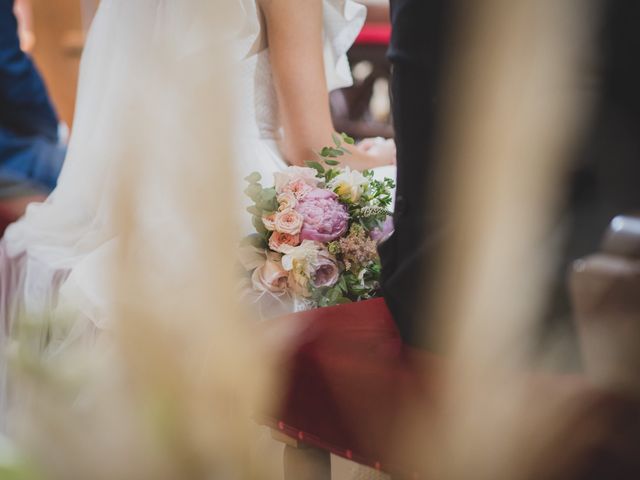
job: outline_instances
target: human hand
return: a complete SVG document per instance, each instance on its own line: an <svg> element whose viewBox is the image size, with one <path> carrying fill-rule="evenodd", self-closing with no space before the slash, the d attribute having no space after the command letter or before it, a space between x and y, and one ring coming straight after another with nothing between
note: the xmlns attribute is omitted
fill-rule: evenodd
<svg viewBox="0 0 640 480"><path fill-rule="evenodd" d="M356 145L356 148L370 158L373 167L389 165L396 165L396 147L394 139L385 139L381 137L377 137L375 138L368 138L363 140Z"/></svg>

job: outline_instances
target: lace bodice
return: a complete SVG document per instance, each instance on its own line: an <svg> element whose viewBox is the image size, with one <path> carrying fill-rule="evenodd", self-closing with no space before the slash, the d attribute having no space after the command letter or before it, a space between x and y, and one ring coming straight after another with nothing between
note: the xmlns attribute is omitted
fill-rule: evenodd
<svg viewBox="0 0 640 480"><path fill-rule="evenodd" d="M238 53L240 64L238 91L240 98L242 129L245 134L264 139L274 139L278 137L279 124L277 99L273 84L268 44L263 16L255 0L240 0L246 19L238 40ZM346 54L358 35L364 23L366 15L366 7L351 0L323 0L324 40L324 55L327 83L330 90L351 86L352 79Z"/></svg>

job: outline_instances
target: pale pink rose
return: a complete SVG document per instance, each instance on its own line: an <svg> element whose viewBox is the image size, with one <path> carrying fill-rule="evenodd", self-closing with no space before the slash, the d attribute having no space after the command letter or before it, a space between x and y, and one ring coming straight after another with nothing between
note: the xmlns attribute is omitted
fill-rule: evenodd
<svg viewBox="0 0 640 480"><path fill-rule="evenodd" d="M302 180L297 180L292 182L291 182L284 187L283 193L289 193L295 197L298 201L304 198L309 193L315 189Z"/></svg>
<svg viewBox="0 0 640 480"><path fill-rule="evenodd" d="M315 169L307 167L290 166L285 169L274 174L276 192L278 193L282 192L286 185L299 180L314 188L319 184L320 180L316 177L317 173Z"/></svg>
<svg viewBox="0 0 640 480"><path fill-rule="evenodd" d="M289 209L292 209L296 207L298 203L298 201L294 193L290 191L285 191L277 196L277 200L279 204L279 210L282 211Z"/></svg>
<svg viewBox="0 0 640 480"><path fill-rule="evenodd" d="M255 269L252 275L252 286L256 291L276 293L282 293L286 291L288 287L288 279L289 273L283 269L279 255L271 252L267 254L266 260L263 265Z"/></svg>
<svg viewBox="0 0 640 480"><path fill-rule="evenodd" d="M292 209L287 209L276 214L275 219L275 228L277 232L285 233L291 235L295 235L299 234L303 225L303 216L299 213Z"/></svg>
<svg viewBox="0 0 640 480"><path fill-rule="evenodd" d="M300 235L293 235L281 232L274 231L271 236L269 240L269 246L271 250L281 253L287 253L292 249L300 244Z"/></svg>
<svg viewBox="0 0 640 480"><path fill-rule="evenodd" d="M276 214L275 212L270 214L262 216L262 221L265 227L268 231L273 231L276 229L275 224Z"/></svg>

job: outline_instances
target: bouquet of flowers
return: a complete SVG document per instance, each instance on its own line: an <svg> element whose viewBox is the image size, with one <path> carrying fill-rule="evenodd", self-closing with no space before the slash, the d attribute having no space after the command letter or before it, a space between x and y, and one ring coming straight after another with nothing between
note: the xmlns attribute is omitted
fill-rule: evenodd
<svg viewBox="0 0 640 480"><path fill-rule="evenodd" d="M254 173L246 178L249 184L245 192L254 204L248 208L256 233L246 238L243 243L261 253L263 261L256 263L251 271L251 286L256 292L281 296L288 295L305 308L324 307L373 298L379 295L381 265L376 245L391 232L392 226L390 210L394 181L388 178L376 180L372 171L359 172L340 165L338 158L349 153L345 145L354 145L354 140L346 135L334 135L335 146L322 148L317 161L307 162L308 167L292 166L274 174L275 186L263 187L260 174Z"/></svg>

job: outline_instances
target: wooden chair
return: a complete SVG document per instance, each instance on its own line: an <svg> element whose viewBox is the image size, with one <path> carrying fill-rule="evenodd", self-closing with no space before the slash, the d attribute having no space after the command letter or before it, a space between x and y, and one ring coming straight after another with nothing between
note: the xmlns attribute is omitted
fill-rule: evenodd
<svg viewBox="0 0 640 480"><path fill-rule="evenodd" d="M349 53L350 65L355 66L361 62L367 62L370 66L370 72L362 79L356 79L354 86L346 89L342 89L332 93L331 100L334 124L339 131L343 131L356 138L379 137L393 138L393 129L389 118L384 121L376 120L369 109L374 93L376 82L381 79L388 82L390 77L390 65L386 57L391 33L391 27L388 21L384 22L379 19L375 22L368 21Z"/></svg>
<svg viewBox="0 0 640 480"><path fill-rule="evenodd" d="M80 58L84 46L85 34L97 6L98 0L30 0L26 2L32 10L34 42L32 54L46 82L51 96L61 118L67 125L72 126L75 104Z"/></svg>

